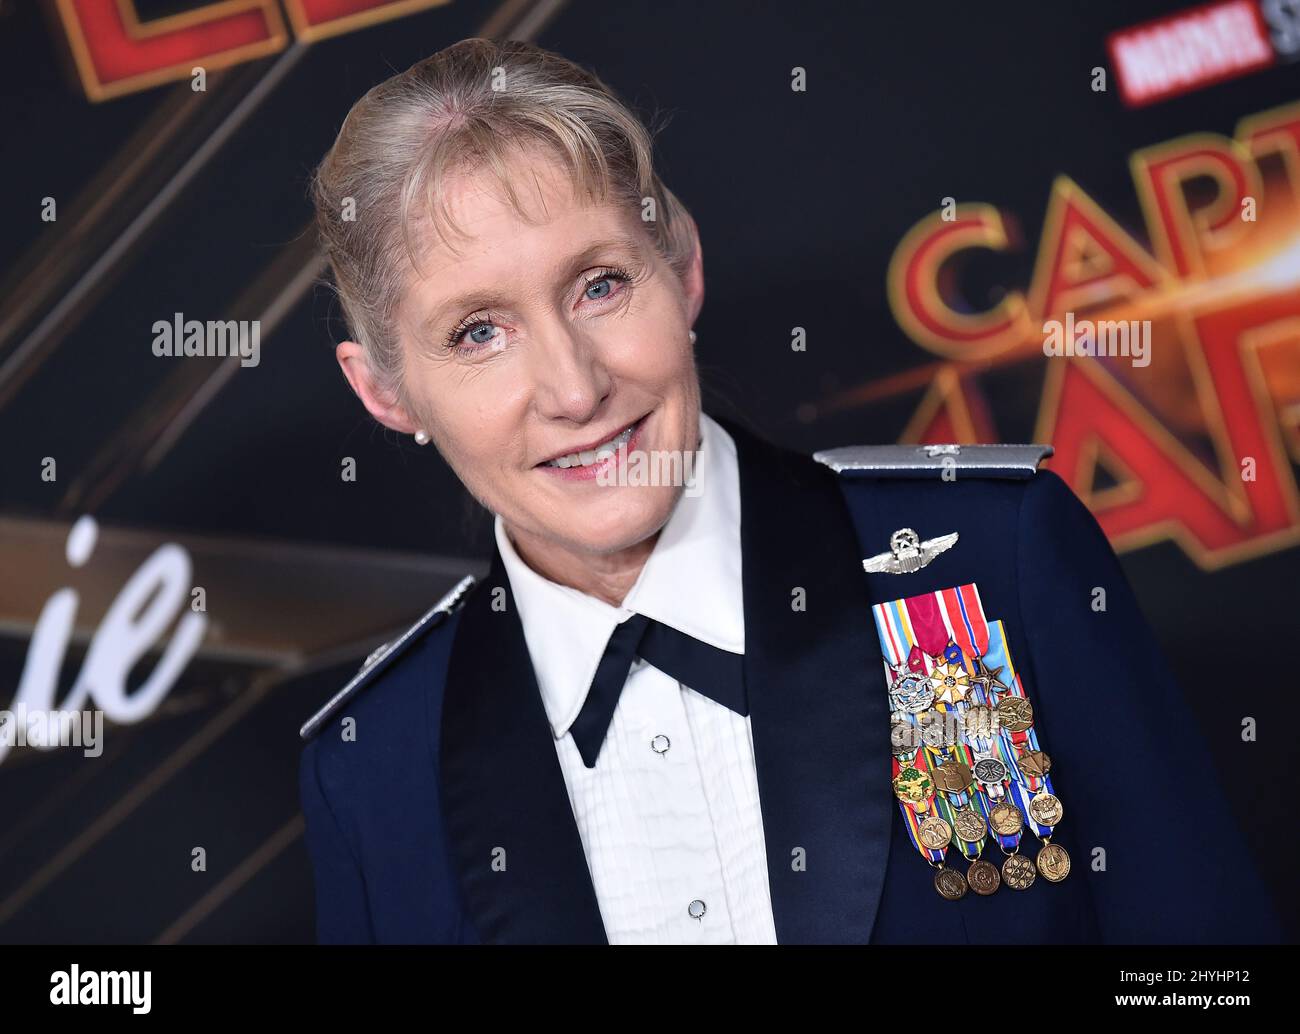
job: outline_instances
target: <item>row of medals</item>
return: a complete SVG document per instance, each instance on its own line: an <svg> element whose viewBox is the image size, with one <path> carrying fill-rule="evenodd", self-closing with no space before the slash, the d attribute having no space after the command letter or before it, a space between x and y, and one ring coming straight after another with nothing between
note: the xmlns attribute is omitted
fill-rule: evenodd
<svg viewBox="0 0 1300 1034"><path fill-rule="evenodd" d="M1015 890L1028 889L1039 875L1051 882L1064 881L1070 870L1070 859L1064 848L1051 842L1050 834L1033 862L1017 851L1007 854L1001 868L979 857L971 862L965 875L940 863L936 865L935 888L944 899L958 900L970 889L981 895L993 895L1003 883ZM1004 785L1011 773L999 758L980 758L972 769L958 758L949 758L934 770L934 783L914 762L919 748L896 746L894 751L902 770L893 780L896 796L903 802L928 809L936 791L955 794L966 792L976 780L983 788ZM937 657L934 675L899 674L890 690L896 709L915 714L928 710L937 693L946 700L964 699L971 681L1005 688L996 678L1001 669L989 670L975 657L976 676L973 681L960 666ZM917 839L927 850L946 850L955 836L972 845L991 830L1002 836L1016 836L1024 828L1024 814L1010 801L1001 801L990 810L988 821L971 805L954 810L952 825L936 813L920 820ZM1029 699L1008 694L994 708L972 704L965 712L966 727L991 730L995 711L999 726L1013 733L1031 729L1034 714ZM1063 818L1063 805L1045 786L1028 803L1029 814L1041 825L1055 827ZM1048 755L1040 750L1022 752L1017 760L1020 771L1039 780L1046 776L1052 764ZM942 725L923 726L921 735L931 747L943 747ZM938 741L929 744L930 735L938 736Z"/></svg>

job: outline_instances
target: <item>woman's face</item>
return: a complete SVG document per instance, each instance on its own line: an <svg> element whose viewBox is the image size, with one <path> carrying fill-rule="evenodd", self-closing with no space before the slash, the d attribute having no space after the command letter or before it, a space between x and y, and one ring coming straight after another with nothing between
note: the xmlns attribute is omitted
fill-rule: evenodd
<svg viewBox="0 0 1300 1034"><path fill-rule="evenodd" d="M678 470L691 470L680 460L698 446L699 389L689 332L704 298L698 241L692 270L683 284L656 251L636 212L577 198L561 166L536 154L512 169L512 182L535 223L525 221L487 188L496 179L463 174L448 181L450 213L470 240L455 239L456 254L433 236L397 312L405 365L405 404L373 404L344 362L350 381L380 421L407 433L424 428L467 488L503 520L517 542L579 554L609 554L638 544L662 528L679 496L681 484L618 484L619 443L627 440L627 452L675 452ZM591 453L607 442L614 455L592 461Z"/></svg>

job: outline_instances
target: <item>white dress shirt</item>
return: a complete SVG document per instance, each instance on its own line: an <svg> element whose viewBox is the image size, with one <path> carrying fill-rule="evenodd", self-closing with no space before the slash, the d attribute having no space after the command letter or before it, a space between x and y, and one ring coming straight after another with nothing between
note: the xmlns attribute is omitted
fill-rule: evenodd
<svg viewBox="0 0 1300 1034"><path fill-rule="evenodd" d="M520 558L497 516L494 533L516 602L609 943L776 943L750 721L638 658L633 664L594 768L587 768L569 731L583 704L610 635L618 623L638 612L723 650L744 654L739 478L734 441L717 422L701 412L701 444L695 470L698 494L683 494L622 606L615 606L539 575Z"/></svg>

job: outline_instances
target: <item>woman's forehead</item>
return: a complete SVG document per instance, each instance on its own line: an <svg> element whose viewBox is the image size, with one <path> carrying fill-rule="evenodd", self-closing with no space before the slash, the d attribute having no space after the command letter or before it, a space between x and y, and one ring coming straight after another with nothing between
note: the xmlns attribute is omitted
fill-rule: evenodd
<svg viewBox="0 0 1300 1034"><path fill-rule="evenodd" d="M447 170L431 187L423 214L435 224L432 228L451 238L471 238L489 232L512 232L521 226L543 225L553 220L558 213L573 214L589 212L598 217L602 208L618 214L608 202L589 193L575 171L548 150L512 148L493 161L484 159Z"/></svg>
<svg viewBox="0 0 1300 1034"><path fill-rule="evenodd" d="M416 226L420 259L417 279L438 279L487 268L536 267L537 274L549 273L549 267L563 266L581 253L608 251L639 253L649 241L629 206L586 196L574 184L552 178L540 194L516 188L517 204L493 184L491 176L462 180L446 198L452 225L448 233L427 217Z"/></svg>

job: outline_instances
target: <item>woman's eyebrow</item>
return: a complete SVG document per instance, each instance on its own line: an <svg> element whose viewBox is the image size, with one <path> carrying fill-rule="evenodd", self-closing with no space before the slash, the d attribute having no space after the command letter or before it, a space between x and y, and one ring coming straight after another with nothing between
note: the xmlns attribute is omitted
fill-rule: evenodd
<svg viewBox="0 0 1300 1034"><path fill-rule="evenodd" d="M639 252L639 242L634 238L620 234L592 242L581 251L568 259L557 264L561 280L566 279L586 266L602 254L618 251L635 253Z"/></svg>
<svg viewBox="0 0 1300 1034"><path fill-rule="evenodd" d="M556 263L557 277L558 282L565 282L600 256L616 252L635 254L639 253L639 243L634 237L619 234L591 242L574 254ZM450 311L469 312L499 304L498 296L489 289L473 288L449 298L435 306L423 323L423 328L427 331L437 330Z"/></svg>

